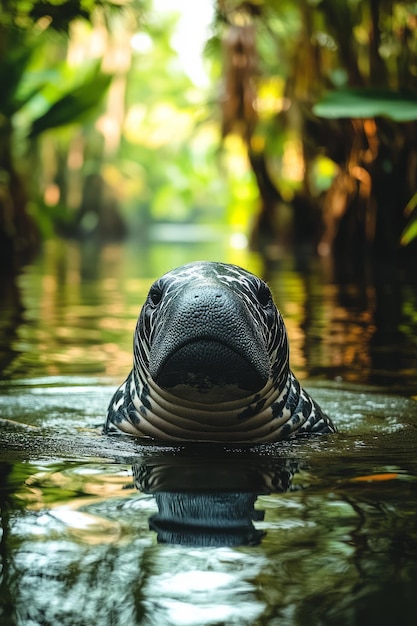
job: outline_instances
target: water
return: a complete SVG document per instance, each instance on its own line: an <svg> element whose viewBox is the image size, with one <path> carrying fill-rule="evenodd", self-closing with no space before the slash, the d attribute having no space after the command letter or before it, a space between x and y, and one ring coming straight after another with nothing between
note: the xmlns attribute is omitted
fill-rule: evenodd
<svg viewBox="0 0 417 626"><path fill-rule="evenodd" d="M295 270L291 260L270 271L268 276L285 318L290 338L293 369L338 425L338 434L265 446L232 448L202 445L166 447L144 445L128 437L103 437L100 433L106 407L114 389L130 370L132 333L140 306L151 280L169 268L195 258L219 258L218 247L200 242L197 247L162 244L148 251L125 247L93 248L50 244L44 253L20 278L17 288L3 283L0 353L3 375L0 390L1 446L1 536L0 623L6 625L176 625L180 626L227 625L410 625L416 623L417 553L417 404L416 399L417 345L416 290L406 285L339 289L328 280L325 267L314 268L307 276ZM240 263L260 272L258 260L222 247L221 260Z"/></svg>

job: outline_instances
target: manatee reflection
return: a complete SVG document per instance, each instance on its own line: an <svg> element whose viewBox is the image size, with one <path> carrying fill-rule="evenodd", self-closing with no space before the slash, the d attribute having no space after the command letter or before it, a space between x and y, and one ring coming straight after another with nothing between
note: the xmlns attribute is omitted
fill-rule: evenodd
<svg viewBox="0 0 417 626"><path fill-rule="evenodd" d="M234 457L224 458L216 456L168 458L162 456L146 459L133 466L133 475L136 488L142 492L154 495L159 511L149 519L149 528L157 533L158 542L198 546L230 546L259 544L266 533L256 527L253 523L264 519L264 511L255 508L257 497L274 492L281 493L291 490L293 476L301 467L296 459L275 459L271 462L263 460L241 460Z"/></svg>

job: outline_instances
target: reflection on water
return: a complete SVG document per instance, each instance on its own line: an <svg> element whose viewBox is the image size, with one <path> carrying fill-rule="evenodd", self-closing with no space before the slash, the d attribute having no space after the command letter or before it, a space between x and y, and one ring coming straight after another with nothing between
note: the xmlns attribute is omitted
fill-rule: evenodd
<svg viewBox="0 0 417 626"><path fill-rule="evenodd" d="M297 458L297 447L272 457L260 450L207 453L193 449L191 455L184 449L145 451L134 466L119 464L45 462L2 464L1 512L3 529L1 548L3 563L1 592L2 624L179 624L357 624L415 623L414 589L417 582L416 477L401 469L375 473L372 468L376 458L364 457L349 465L340 460L330 488L325 472Z"/></svg>
<svg viewBox="0 0 417 626"><path fill-rule="evenodd" d="M132 333L143 301L151 283L161 274L176 266L200 257L211 258L222 252L222 246L218 244L170 245L163 243L149 247L112 245L98 246L91 242L82 245L75 243L49 242L42 256L19 277L19 289L8 289L6 298L1 301L2 317L10 322L1 326L0 349L4 355L1 362L3 377L11 378L45 375L102 375L118 378L122 369L127 373L131 366L132 356ZM244 263L243 252L236 251L232 256L224 254L231 262Z"/></svg>
<svg viewBox="0 0 417 626"><path fill-rule="evenodd" d="M266 446L233 448L196 446L166 447L145 446L128 437L102 437L100 433L106 407L114 389L131 369L133 328L142 302L152 279L173 267L197 258L236 262L259 274L260 264L242 251L229 251L222 242L195 245L160 244L148 249L50 244L42 256L20 276L18 285L1 283L0 365L4 373L0 388L0 510L1 520L0 623L5 625L188 626L221 625L338 626L416 624L415 590L417 586L417 402L409 396L416 396L417 348L417 294L413 286L380 282L359 287L333 285L326 267L316 266L302 273L288 260L266 271L290 334L293 370L308 379L307 387L340 428L338 434Z"/></svg>
<svg viewBox="0 0 417 626"><path fill-rule="evenodd" d="M196 259L223 260L240 264L257 273L262 273L269 282L285 319L290 338L292 368L299 377L388 385L406 393L414 393L417 367L417 288L398 281L391 285L383 282L361 286L337 286L331 282L329 268L315 260L307 271L298 272L289 258L263 272L258 260L242 250L231 251L216 243L180 244L162 243L149 247L111 245L99 247L92 244L61 244L50 242L43 255L19 279L18 289L14 285L3 286L0 350L3 377L15 379L30 376L83 375L104 376L118 382L130 370L132 357L132 334L139 311L151 283L156 277L178 265Z"/></svg>
<svg viewBox="0 0 417 626"><path fill-rule="evenodd" d="M290 490L293 475L298 469L297 462L287 459L278 459L262 464L257 457L252 464L242 454L225 459L221 448L217 455L208 447L206 455L200 445L194 449L194 457L155 458L133 465L134 482L138 490L155 495L158 512L150 518L150 528L157 533L158 542L200 546L257 545L264 535L263 531L255 528L252 521L264 520L264 512L253 507L260 493L283 492Z"/></svg>

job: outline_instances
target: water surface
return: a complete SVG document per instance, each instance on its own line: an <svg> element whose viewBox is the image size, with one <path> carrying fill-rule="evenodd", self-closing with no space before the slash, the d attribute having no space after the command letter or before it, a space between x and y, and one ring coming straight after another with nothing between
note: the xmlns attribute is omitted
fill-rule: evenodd
<svg viewBox="0 0 417 626"><path fill-rule="evenodd" d="M172 267L195 258L219 258L219 245L200 243L196 246L161 244L146 252L133 246L96 248L52 243L15 285L3 284L0 350L3 374L0 388L1 448L1 536L0 623L7 625L218 625L415 624L417 615L414 597L417 584L417 408L415 383L417 368L417 300L415 288L405 284L337 288L328 277L327 267L317 266L302 274L290 259L268 271L268 278L288 326L293 369L338 425L338 434L265 446L229 448L203 445L164 447L143 444L127 436L102 437L101 428L109 398L131 367L132 333L141 303L152 280ZM263 270L257 259L223 248L220 260L237 262L258 272Z"/></svg>

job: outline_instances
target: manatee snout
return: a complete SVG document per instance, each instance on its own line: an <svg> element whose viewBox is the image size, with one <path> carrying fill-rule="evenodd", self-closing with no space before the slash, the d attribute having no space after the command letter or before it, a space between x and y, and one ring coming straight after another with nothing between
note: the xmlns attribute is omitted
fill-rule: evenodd
<svg viewBox="0 0 417 626"><path fill-rule="evenodd" d="M235 292L226 286L208 282L203 285L186 285L164 310L164 314L157 326L150 349L149 362L149 370L153 379L160 387L169 389L175 394L175 387L184 385L192 387L202 393L227 385L233 385L250 393L256 392L267 383L270 372L270 366L266 343L247 306Z"/></svg>

